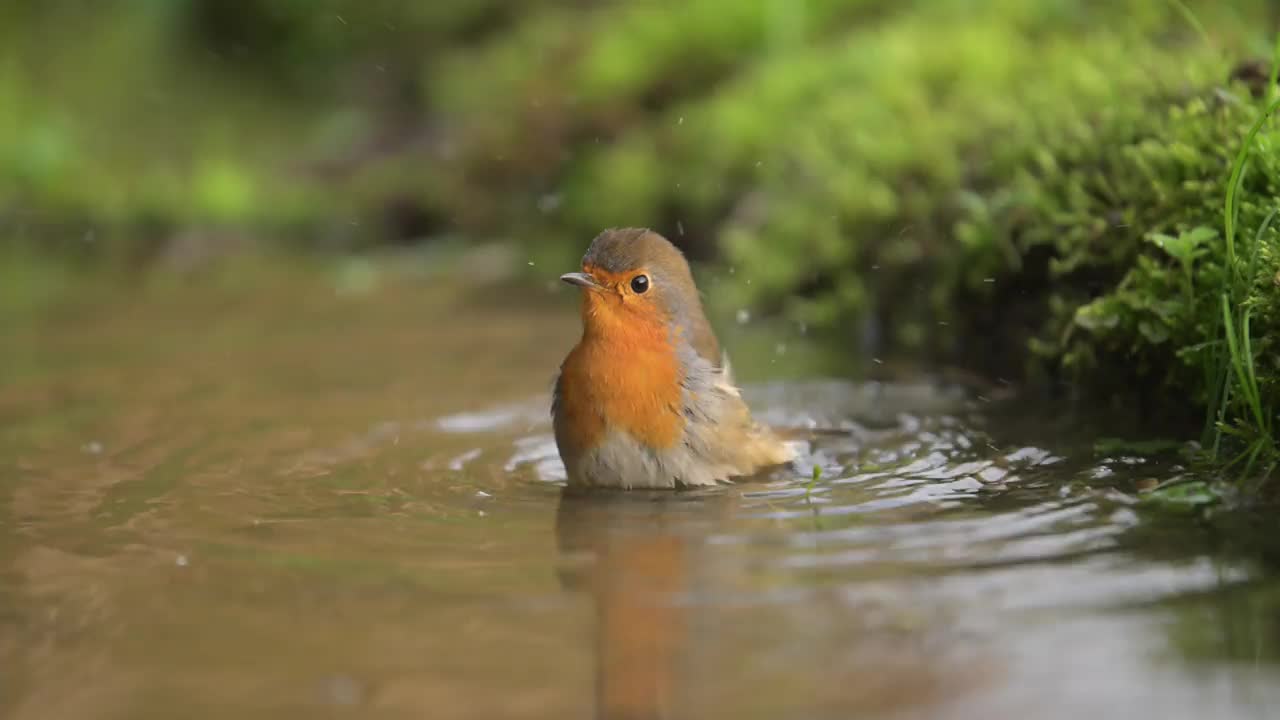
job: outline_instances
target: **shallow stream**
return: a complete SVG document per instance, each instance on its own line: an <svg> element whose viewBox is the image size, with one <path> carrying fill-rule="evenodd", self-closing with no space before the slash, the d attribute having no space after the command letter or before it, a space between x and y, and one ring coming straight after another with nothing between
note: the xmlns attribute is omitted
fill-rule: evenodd
<svg viewBox="0 0 1280 720"><path fill-rule="evenodd" d="M1059 411L924 382L877 383L770 376L770 364L743 361L751 404L806 449L798 470L723 490L692 493L564 495L545 403L551 373L578 333L573 306L562 293L531 298L457 289L449 281L391 282L336 293L331 282L297 280L115 293L56 306L4 329L0 415L0 715L17 720L64 718L659 718L1217 719L1280 718L1280 537L1268 523L1241 518L1229 533L1189 514L1150 513L1137 488L1180 474L1176 458L1101 451L1096 438L1061 420Z"/></svg>

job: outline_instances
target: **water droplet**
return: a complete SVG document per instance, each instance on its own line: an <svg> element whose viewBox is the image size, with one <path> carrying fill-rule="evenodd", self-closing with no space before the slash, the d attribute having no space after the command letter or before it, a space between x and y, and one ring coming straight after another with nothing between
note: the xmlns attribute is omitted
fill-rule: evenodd
<svg viewBox="0 0 1280 720"><path fill-rule="evenodd" d="M775 346L775 354L780 356L786 354L787 348L786 343L777 343Z"/></svg>
<svg viewBox="0 0 1280 720"><path fill-rule="evenodd" d="M983 282L986 283L993 283L995 282L995 278L987 277L989 278L984 278Z"/></svg>
<svg viewBox="0 0 1280 720"><path fill-rule="evenodd" d="M329 679L324 690L328 700L335 705L346 706L353 706L362 703L364 691L360 683L348 676L340 675Z"/></svg>
<svg viewBox="0 0 1280 720"><path fill-rule="evenodd" d="M678 125L682 125L684 121L684 117L682 115L680 118L679 116L677 123Z"/></svg>
<svg viewBox="0 0 1280 720"><path fill-rule="evenodd" d="M476 490L476 496L483 498L492 497L491 494L481 490Z"/></svg>
<svg viewBox="0 0 1280 720"><path fill-rule="evenodd" d="M736 319L739 324L745 324L750 321L751 315L750 311L745 308L737 310Z"/></svg>
<svg viewBox="0 0 1280 720"><path fill-rule="evenodd" d="M684 228L681 220L677 220L677 231L680 236L684 236Z"/></svg>
<svg viewBox="0 0 1280 720"><path fill-rule="evenodd" d="M103 445L97 441L92 441L82 446L82 451L90 454L97 455L102 453L104 449Z"/></svg>
<svg viewBox="0 0 1280 720"><path fill-rule="evenodd" d="M559 193L550 193L542 195L538 200L537 203L538 210L544 214L548 214L555 211L561 204L563 196Z"/></svg>
<svg viewBox="0 0 1280 720"><path fill-rule="evenodd" d="M183 555L178 555L175 561L176 565L180 567L187 567L189 563L187 556Z"/></svg>

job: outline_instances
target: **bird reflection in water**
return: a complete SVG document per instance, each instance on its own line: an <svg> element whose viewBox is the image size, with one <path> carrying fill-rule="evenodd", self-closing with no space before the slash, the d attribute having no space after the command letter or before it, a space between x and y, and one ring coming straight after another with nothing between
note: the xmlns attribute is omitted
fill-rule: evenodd
<svg viewBox="0 0 1280 720"><path fill-rule="evenodd" d="M692 493L565 490L561 497L556 522L557 542L562 561L559 579L566 589L589 594L596 611L596 717L602 720L669 720L693 716L690 678L694 676L693 636L696 632L690 597L705 580L705 567L698 562L704 539L730 506L731 498L720 493Z"/></svg>
<svg viewBox="0 0 1280 720"><path fill-rule="evenodd" d="M564 491L555 518L561 586L589 597L595 611L595 717L599 720L666 720L794 716L800 710L818 716L936 718L942 709L1002 677L1003 666L971 632L953 626L945 612L946 599L930 596L937 584L914 582L916 576L885 561L866 560L857 572L868 581L856 592L812 587L803 604L774 606L724 602L744 590L742 561L708 538L741 534L745 503L742 494L720 491ZM1029 708L1019 716L1034 716L1034 694ZM758 662L770 655L779 662Z"/></svg>

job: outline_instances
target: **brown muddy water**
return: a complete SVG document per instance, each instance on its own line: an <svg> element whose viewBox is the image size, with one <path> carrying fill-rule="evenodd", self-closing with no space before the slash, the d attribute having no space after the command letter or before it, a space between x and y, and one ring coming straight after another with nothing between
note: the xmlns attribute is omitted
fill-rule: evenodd
<svg viewBox="0 0 1280 720"><path fill-rule="evenodd" d="M468 291L437 275L376 280L357 272L336 285L323 272L95 294L5 319L0 404L0 715L15 720L66 718L940 718L1280 718L1280 591L1274 522L1243 520L1229 533L1197 515L1150 512L1136 488L1180 474L1175 460L1107 451L1060 420L1060 409L1001 402L923 382L885 384L797 377L785 344L740 328L726 340L761 417L790 430L806 452L797 470L715 492L564 496L545 396L553 370L579 331L569 289ZM815 463L822 477L806 491Z"/></svg>

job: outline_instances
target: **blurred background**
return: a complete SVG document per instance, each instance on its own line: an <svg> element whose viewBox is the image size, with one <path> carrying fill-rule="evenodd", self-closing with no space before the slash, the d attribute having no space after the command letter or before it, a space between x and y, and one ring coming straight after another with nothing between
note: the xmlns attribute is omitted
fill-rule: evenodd
<svg viewBox="0 0 1280 720"><path fill-rule="evenodd" d="M1203 113L1224 102L1233 77L1265 85L1276 6L1263 1L1089 0L751 0L484 0L426 3L385 0L118 0L111 3L0 1L0 242L23 251L6 265L7 284L41 294L31 253L98 267L186 269L247 247L330 253L453 242L499 242L520 248L513 264L543 281L575 263L589 239L604 226L649 225L677 241L695 258L742 274L715 290L716 303L840 332L840 344L869 352L958 350L986 362L1024 352L1029 337L1056 343L1075 309L1124 277L1148 232L1179 232L1214 210L1212 193L1248 113L1187 124L1170 113ZM964 338L994 333L1011 340L994 353ZM1089 270L1056 274L1061 290L1045 287L1051 261ZM1125 164L1135 150L1150 157Z"/></svg>
<svg viewBox="0 0 1280 720"><path fill-rule="evenodd" d="M706 697L701 717L1075 717L1265 718L1280 704L1280 549L1264 480L1280 474L1280 133L1266 115L1278 95L1280 3L1252 0L0 0L0 667L0 715L17 718L98 717L328 717L352 710L381 717L566 718L616 700L621 717L664 717L681 682ZM814 434L801 463L756 486L637 502L566 502L547 409L550 378L580 331L574 290L557 282L604 227L636 225L657 229L689 254L717 330L761 419ZM966 394L934 385L937 368L966 379ZM580 580L559 565L596 558Z"/></svg>

